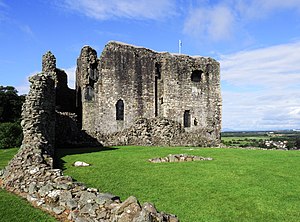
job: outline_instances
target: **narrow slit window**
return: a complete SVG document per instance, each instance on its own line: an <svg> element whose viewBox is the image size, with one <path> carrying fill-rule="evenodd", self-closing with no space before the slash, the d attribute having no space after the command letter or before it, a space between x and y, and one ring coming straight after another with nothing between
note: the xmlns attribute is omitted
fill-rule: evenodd
<svg viewBox="0 0 300 222"><path fill-rule="evenodd" d="M159 63L155 63L155 76L159 79L161 79L161 64Z"/></svg>
<svg viewBox="0 0 300 222"><path fill-rule="evenodd" d="M191 127L191 120L190 111L189 110L185 110L183 118L184 122L183 120L184 124L184 127Z"/></svg>
<svg viewBox="0 0 300 222"><path fill-rule="evenodd" d="M122 120L123 122L124 118L124 103L122 99L119 99L116 104L116 120Z"/></svg>

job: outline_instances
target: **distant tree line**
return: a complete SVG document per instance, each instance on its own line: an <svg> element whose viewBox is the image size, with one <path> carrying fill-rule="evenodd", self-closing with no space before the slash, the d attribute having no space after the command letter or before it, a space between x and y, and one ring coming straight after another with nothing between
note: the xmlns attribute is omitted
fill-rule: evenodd
<svg viewBox="0 0 300 222"><path fill-rule="evenodd" d="M234 135L234 137L230 137L226 136L221 138L223 138L221 142L225 145L227 146L234 147L257 147L269 149L280 149L280 147L278 147L278 143L277 144L277 145L274 143L278 142L282 142L285 141L284 147L281 148L291 150L296 149L300 149L300 133L296 132L289 131L289 134L275 135L271 137L259 138L261 137L252 137L254 138L245 137L244 134L239 133L233 134L235 133L231 133L230 135ZM269 141L267 146L267 141Z"/></svg>
<svg viewBox="0 0 300 222"><path fill-rule="evenodd" d="M12 86L0 86L0 149L15 147L19 147L21 144L23 136L22 131L20 124L20 120L21 116L22 106L25 100L25 95L18 95L18 91Z"/></svg>

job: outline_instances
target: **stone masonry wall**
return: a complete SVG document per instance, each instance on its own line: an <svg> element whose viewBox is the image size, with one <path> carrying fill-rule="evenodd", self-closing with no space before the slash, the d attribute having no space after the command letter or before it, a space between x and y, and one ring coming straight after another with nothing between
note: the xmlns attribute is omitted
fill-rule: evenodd
<svg viewBox="0 0 300 222"><path fill-rule="evenodd" d="M77 105L82 105L82 128L91 135L97 134L99 138L106 138L110 141L115 140L114 145L119 145L114 135L119 134L125 135L133 127L139 127L136 123L140 118L153 119L167 119L171 122L179 123L185 134L180 136L181 140L173 139L172 145L186 145L195 144L200 145L220 143L221 117L220 68L218 62L212 58L198 57L193 57L185 55L176 55L168 53L160 53L144 48L116 42L109 42L105 47L99 59L95 50L87 46L83 48L77 62L78 66L76 76L77 84ZM201 144L202 141L213 141L208 143ZM195 141L198 137L201 140Z"/></svg>
<svg viewBox="0 0 300 222"><path fill-rule="evenodd" d="M52 77L43 73L41 73L30 78L31 85L29 94L26 97L22 112L22 119L21 123L23 130L24 138L22 144L18 153L10 162L6 168L3 177L3 183L4 187L11 191L19 193L28 192L29 186L30 184L35 183L42 182L40 176L44 174L46 170L50 170L53 165L53 161L55 138L55 94L54 81Z"/></svg>
<svg viewBox="0 0 300 222"><path fill-rule="evenodd" d="M56 96L55 107L57 111L62 112L71 112L75 113L76 111L76 101L75 90L68 87L67 74L62 70L57 68L56 65L56 59L54 55L49 51L43 55L42 60L42 71L51 75L53 78L55 82L55 90Z"/></svg>
<svg viewBox="0 0 300 222"><path fill-rule="evenodd" d="M192 133L186 132L184 130L179 123L165 118L154 118L150 119L144 118L138 118L132 126L119 132L114 133L107 135L99 133L94 135L102 145L106 146L125 145L155 146L218 146L218 143L214 140L203 136L204 132L200 131Z"/></svg>
<svg viewBox="0 0 300 222"><path fill-rule="evenodd" d="M22 123L24 138L22 145L19 151L4 170L0 174L0 185L9 191L16 193L25 198L34 205L52 214L62 221L88 222L92 221L109 222L176 222L179 220L175 216L168 214L158 212L152 204L146 203L141 206L135 197L130 197L123 202L115 195L100 192L94 188L89 188L81 183L75 181L69 176L64 176L61 169L53 169L53 156L55 149L55 115L55 79L52 71L38 74L30 78L31 85L30 90L23 107L22 116Z"/></svg>
<svg viewBox="0 0 300 222"><path fill-rule="evenodd" d="M86 147L101 147L102 145L103 144L99 143L97 139L92 137L85 132L81 130L80 129L77 118L78 118L76 114L75 113L65 112L60 112L56 111L55 141L55 145L56 149L65 148Z"/></svg>

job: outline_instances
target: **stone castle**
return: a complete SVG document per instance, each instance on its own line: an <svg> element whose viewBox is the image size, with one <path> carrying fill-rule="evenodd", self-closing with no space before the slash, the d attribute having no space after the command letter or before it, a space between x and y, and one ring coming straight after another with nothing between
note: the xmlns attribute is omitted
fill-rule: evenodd
<svg viewBox="0 0 300 222"><path fill-rule="evenodd" d="M221 115L221 105L219 64L214 59L199 57L195 58L183 55L174 55L167 53L159 53L146 49L113 42L109 42L105 48L100 58L97 58L96 51L89 47L83 47L78 62L76 77L76 90L69 89L67 85L67 74L62 70L56 68L56 60L52 52L47 52L42 58L42 72L29 78L31 86L22 109L22 119L21 124L24 136L20 149L4 170L0 170L0 186L25 198L34 205L54 215L61 221L135 222L179 222L178 218L174 215L162 212L158 212L154 205L147 203L141 205L135 197L129 197L123 203L118 196L106 193L101 193L98 189L90 188L68 176L63 174L62 169L55 169L55 159L56 149L60 147L83 145L123 145L127 144L144 145L211 145L218 144L220 139ZM178 158L196 160L200 157L183 156ZM168 156L169 161L177 157Z"/></svg>
<svg viewBox="0 0 300 222"><path fill-rule="evenodd" d="M197 57L192 57L184 55L176 55L168 53L160 53L144 48L116 42L109 42L105 47L99 59L95 50L88 46L84 46L77 61L76 82L76 110L82 129L105 145L124 145L128 144L145 145L213 145L218 144L220 140L221 118L220 69L218 62L211 58ZM144 129L140 129L141 123L145 125Z"/></svg>

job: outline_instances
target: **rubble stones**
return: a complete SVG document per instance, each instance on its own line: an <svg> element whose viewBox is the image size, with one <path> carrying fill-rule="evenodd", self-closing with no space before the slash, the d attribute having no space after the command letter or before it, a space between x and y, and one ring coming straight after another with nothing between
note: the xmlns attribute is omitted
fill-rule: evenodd
<svg viewBox="0 0 300 222"><path fill-rule="evenodd" d="M87 188L84 184L74 181L71 177L63 175L62 169L53 169L53 160L57 135L56 128L57 119L56 110L56 99L58 95L56 89L59 85L59 80L58 71L55 66L56 63L55 58L51 53L47 53L43 58L43 72L36 75L30 78L31 86L22 109L22 125L24 137L22 144L18 152L1 173L0 183L3 188L22 196L34 205L39 207L51 213L59 216L58 218L63 221L98 221L107 222L111 221L126 222L132 221L139 222L155 222L153 221L175 222L179 220L174 216L169 214L157 212L153 205L146 204L142 207L134 197L130 197L122 203L117 196L100 192L94 188ZM154 143L149 137L150 133L148 130L140 132L133 130L128 132L138 135L142 133L147 139L148 144ZM93 66L91 73L93 81L97 81L97 69ZM86 54L92 57L85 58L92 62L95 58L90 54ZM166 126L170 123L162 121L160 124ZM167 136L172 137L172 131L169 131ZM155 135L159 136L159 131ZM147 121L143 124L148 124Z"/></svg>
<svg viewBox="0 0 300 222"><path fill-rule="evenodd" d="M59 207L54 207L53 210L54 213L58 215L65 211L65 207L61 206L57 206Z"/></svg>
<svg viewBox="0 0 300 222"><path fill-rule="evenodd" d="M181 125L177 122L164 118L152 118L148 119L144 118L138 118L130 128L125 129L120 132L109 134L94 134L94 137L98 138L101 143L106 146L123 145L130 145L153 146L208 146L219 145L216 141L202 135L206 134L200 129L192 133L188 132L185 132Z"/></svg>
<svg viewBox="0 0 300 222"><path fill-rule="evenodd" d="M206 158L204 157L191 155L183 154L170 154L166 157L160 158L155 158L147 160L152 163L172 162L182 162L199 161L208 161L213 160L213 158L207 157Z"/></svg>

